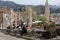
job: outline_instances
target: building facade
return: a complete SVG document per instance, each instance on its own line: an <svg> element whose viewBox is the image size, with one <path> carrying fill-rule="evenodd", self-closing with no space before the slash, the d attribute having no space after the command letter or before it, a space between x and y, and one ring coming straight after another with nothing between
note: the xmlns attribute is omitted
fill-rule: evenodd
<svg viewBox="0 0 60 40"><path fill-rule="evenodd" d="M17 17L21 14L19 12L15 11L11 8L6 7L8 6L2 6L4 7L0 8L0 20L1 18L0 23L0 27L2 28L6 28L10 25L13 26L13 21L15 21L16 23L15 23L17 27L17 20L18 21L19 21L18 18L20 17ZM18 16L18 14L19 14L19 15Z"/></svg>

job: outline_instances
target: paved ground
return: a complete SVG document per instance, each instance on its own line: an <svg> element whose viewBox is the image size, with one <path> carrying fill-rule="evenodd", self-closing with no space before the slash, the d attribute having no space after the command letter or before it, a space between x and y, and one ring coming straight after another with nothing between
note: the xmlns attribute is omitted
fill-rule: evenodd
<svg viewBox="0 0 60 40"><path fill-rule="evenodd" d="M14 37L16 36L7 35L4 33L0 32L0 40L25 40L27 39L20 38ZM57 36L57 39L56 38L50 39L34 39L36 40L60 40L60 36Z"/></svg>
<svg viewBox="0 0 60 40"><path fill-rule="evenodd" d="M5 34L0 32L0 40L26 40L22 38L19 38L8 35Z"/></svg>

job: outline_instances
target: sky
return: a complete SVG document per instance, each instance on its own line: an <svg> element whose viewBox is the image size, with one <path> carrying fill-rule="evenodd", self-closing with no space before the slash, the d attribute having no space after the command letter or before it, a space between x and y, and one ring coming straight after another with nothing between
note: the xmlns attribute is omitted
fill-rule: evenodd
<svg viewBox="0 0 60 40"><path fill-rule="evenodd" d="M46 0L9 0L7 1L12 1L18 4L30 5L42 5L40 4L44 5ZM48 3L51 5L56 5L60 4L60 0L48 0ZM8 0L4 0L6 1Z"/></svg>

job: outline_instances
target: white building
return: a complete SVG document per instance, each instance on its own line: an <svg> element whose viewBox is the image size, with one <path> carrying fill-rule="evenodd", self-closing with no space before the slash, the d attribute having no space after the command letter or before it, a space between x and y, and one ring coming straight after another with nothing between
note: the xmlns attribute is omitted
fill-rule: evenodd
<svg viewBox="0 0 60 40"><path fill-rule="evenodd" d="M53 20L56 24L60 24L60 13L52 13L51 16L51 20Z"/></svg>

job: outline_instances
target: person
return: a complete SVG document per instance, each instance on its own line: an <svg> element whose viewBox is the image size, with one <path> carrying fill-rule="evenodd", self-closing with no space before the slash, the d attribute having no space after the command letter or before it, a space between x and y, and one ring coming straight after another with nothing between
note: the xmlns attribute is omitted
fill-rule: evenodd
<svg viewBox="0 0 60 40"><path fill-rule="evenodd" d="M14 30L16 26L15 25L15 21L13 21L13 28Z"/></svg>
<svg viewBox="0 0 60 40"><path fill-rule="evenodd" d="M20 25L22 27L24 22L21 20Z"/></svg>
<svg viewBox="0 0 60 40"><path fill-rule="evenodd" d="M47 23L45 23L44 26L44 30L48 29L47 28Z"/></svg>
<svg viewBox="0 0 60 40"><path fill-rule="evenodd" d="M9 31L11 28L10 24L7 28Z"/></svg>
<svg viewBox="0 0 60 40"><path fill-rule="evenodd" d="M10 33L11 29L11 25L10 24L7 28L7 32Z"/></svg>
<svg viewBox="0 0 60 40"><path fill-rule="evenodd" d="M21 35L26 35L27 33L27 29L24 23L22 27Z"/></svg>

